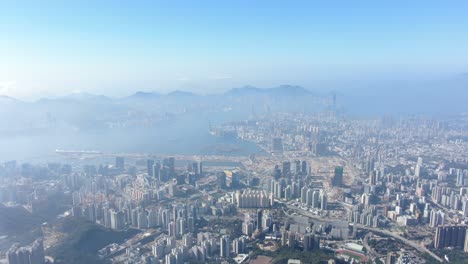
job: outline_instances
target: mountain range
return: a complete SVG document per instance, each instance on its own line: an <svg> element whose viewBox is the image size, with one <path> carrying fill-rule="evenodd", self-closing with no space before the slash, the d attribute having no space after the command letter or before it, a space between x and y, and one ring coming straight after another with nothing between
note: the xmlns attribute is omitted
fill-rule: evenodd
<svg viewBox="0 0 468 264"><path fill-rule="evenodd" d="M188 98L218 96L254 96L258 95L265 96L294 96L315 95L319 95L298 85L282 85L277 87L267 88L260 88L249 85L237 88L233 88L221 94L200 95L189 91L177 90L164 94L153 91L138 91L126 97L114 98L104 95L100 95L88 93L73 93L65 96L52 98L42 98L36 101L37 102L66 101L97 102L103 103L115 101L144 100L149 100L167 98ZM0 103L7 102L17 102L21 100L0 94Z"/></svg>
<svg viewBox="0 0 468 264"><path fill-rule="evenodd" d="M202 95L187 91L177 90L165 94L154 91L138 91L128 96L118 98L87 93L74 93L66 96L51 98L43 98L33 102L26 102L7 96L0 96L0 105L11 107L19 105L38 105L56 111L62 111L65 107L71 110L71 106L81 106L86 105L101 106L95 111L105 111L117 108L124 112L130 109L136 109L140 111L158 111L162 112L174 110L172 106L185 107L182 111L189 110L191 106L202 105L209 107L236 105L240 107L259 105L263 107L276 107L276 110L285 111L293 109L300 112L304 107L310 108L310 104L326 106L331 104L332 93L337 96L337 106L341 107L348 112L360 115L398 113L428 113L432 114L461 112L468 111L465 105L468 97L468 73L462 73L446 79L435 81L403 81L399 80L379 81L357 81L332 85L315 86L313 91L297 85L284 85L268 88L261 88L248 85L231 89L223 93ZM314 107L315 111L321 107Z"/></svg>

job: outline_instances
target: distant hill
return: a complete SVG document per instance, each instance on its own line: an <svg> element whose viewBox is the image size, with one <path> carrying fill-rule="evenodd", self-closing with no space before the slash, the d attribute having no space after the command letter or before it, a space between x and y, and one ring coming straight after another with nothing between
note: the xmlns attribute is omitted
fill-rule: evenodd
<svg viewBox="0 0 468 264"><path fill-rule="evenodd" d="M196 94L191 92L178 90L175 90L175 91L168 93L167 96L176 97L190 97L199 96Z"/></svg>
<svg viewBox="0 0 468 264"><path fill-rule="evenodd" d="M83 219L68 217L63 219L53 227L59 232L60 232L66 235L58 244L58 245L50 249L47 253L54 257L56 263L65 263L69 264L80 263L102 263L102 260L98 259L97 254L98 250L112 243L122 243L127 239L133 236L139 232L138 230L132 229L125 231L116 231L108 229Z"/></svg>
<svg viewBox="0 0 468 264"><path fill-rule="evenodd" d="M295 96L312 95L312 92L300 86L288 85L281 85L281 86L270 88L259 88L251 86L246 86L238 88L234 88L226 92L225 95L232 96L260 95L265 95L288 96Z"/></svg>
<svg viewBox="0 0 468 264"><path fill-rule="evenodd" d="M135 93L134 94L124 98L122 99L152 99L157 98L161 96L161 94L154 92L149 92L139 91Z"/></svg>
<svg viewBox="0 0 468 264"><path fill-rule="evenodd" d="M293 96L297 96L310 95L313 93L312 92L300 86L294 85L282 85L277 87L268 89L269 92L274 94L276 95Z"/></svg>
<svg viewBox="0 0 468 264"><path fill-rule="evenodd" d="M243 87L237 88L233 88L229 90L224 94L226 95L235 96L248 95L259 94L265 92L265 90L263 89L251 86L245 86Z"/></svg>
<svg viewBox="0 0 468 264"><path fill-rule="evenodd" d="M5 234L10 235L26 231L39 225L44 222L44 218L37 216L32 214L23 207L22 206L8 207L0 203L0 234Z"/></svg>
<svg viewBox="0 0 468 264"><path fill-rule="evenodd" d="M70 100L80 101L96 103L105 103L110 102L113 100L112 99L104 95L98 95L87 93L72 93L72 94L62 97L61 98L61 99Z"/></svg>
<svg viewBox="0 0 468 264"><path fill-rule="evenodd" d="M9 249L13 243L29 244L42 234L40 227L45 220L45 218L32 214L23 207L22 206L8 207L0 203L0 236L6 235L9 236L5 239L0 240L0 251L5 251Z"/></svg>

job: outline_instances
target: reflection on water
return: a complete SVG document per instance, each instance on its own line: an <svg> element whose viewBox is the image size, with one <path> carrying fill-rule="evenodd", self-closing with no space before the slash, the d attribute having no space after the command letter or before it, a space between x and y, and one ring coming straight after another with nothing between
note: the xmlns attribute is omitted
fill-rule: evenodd
<svg viewBox="0 0 468 264"><path fill-rule="evenodd" d="M235 139L228 139L214 136L209 133L209 123L218 123L229 120L241 118L241 115L228 117L219 115L204 113L206 114L187 114L169 122L159 123L151 127L88 130L84 131L73 129L51 129L46 132L4 136L0 137L0 160L18 159L23 160L46 160L55 157L55 149L72 150L93 150L105 153L149 153L172 154L203 155L222 155L231 156L248 155L254 153L261 155L262 151L255 144Z"/></svg>

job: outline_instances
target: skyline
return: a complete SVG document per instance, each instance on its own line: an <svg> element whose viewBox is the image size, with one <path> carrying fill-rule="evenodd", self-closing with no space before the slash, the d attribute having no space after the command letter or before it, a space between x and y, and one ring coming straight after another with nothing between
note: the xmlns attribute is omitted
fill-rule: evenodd
<svg viewBox="0 0 468 264"><path fill-rule="evenodd" d="M319 1L238 0L234 1L140 0L131 1L99 0L20 0L0 2L0 121L0 264L37 264L128 263L136 264L229 263L249 264L376 263L467 263L468 249L468 1L402 1L341 0Z"/></svg>
<svg viewBox="0 0 468 264"><path fill-rule="evenodd" d="M231 88L247 85L269 87L285 84L300 85L313 90L324 84L354 81L415 80L442 79L468 71L468 51L462 47L468 46L468 19L464 14L468 5L460 0L449 4L423 1L404 2L398 1L386 4L363 1L356 3L309 3L300 1L287 5L269 2L250 3L245 1L221 4L209 1L195 4L179 2L173 3L154 2L123 3L118 6L106 1L97 3L82 1L78 3L40 2L24 1L20 3L0 3L0 29L7 41L0 42L0 90L0 94L22 99L33 99L50 96L61 96L75 92L83 92L120 97L142 90L165 93L174 90L185 90L203 94L220 93Z"/></svg>

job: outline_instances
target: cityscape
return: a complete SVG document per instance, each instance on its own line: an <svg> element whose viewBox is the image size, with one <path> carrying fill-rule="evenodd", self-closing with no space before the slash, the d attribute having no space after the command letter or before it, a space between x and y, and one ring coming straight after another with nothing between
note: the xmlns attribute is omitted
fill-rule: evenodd
<svg viewBox="0 0 468 264"><path fill-rule="evenodd" d="M224 124L216 128L220 137L235 137L256 143L267 154L243 156L169 156L138 154L124 155L92 151L56 152L64 157L64 163L31 164L9 161L2 164L1 202L7 207L22 207L31 215L63 209L60 215L40 225L39 238L30 245L15 244L3 253L10 263L25 263L24 258L29 258L29 263L42 263L46 260L68 263L70 256L84 262L110 261L114 263L265 263L278 257L278 250L305 263L310 256L332 263L367 263L371 261L383 263L432 263L448 261L453 257L462 261L468 249L466 218L468 214L468 144L465 140L468 117L463 115L447 122L416 116L397 120L387 117L379 119L357 120L340 118L332 111L312 115L288 113L269 114L259 118ZM108 245L105 239L88 234L76 243L93 243L89 239L97 239L95 256L71 256L57 250L78 227L72 225L91 225L101 233L114 237Z"/></svg>
<svg viewBox="0 0 468 264"><path fill-rule="evenodd" d="M468 263L468 34L468 5L461 0L448 3L425 1L357 2L315 1L280 2L270 1L121 1L51 1L0 2L0 62L0 264L219 264L403 264Z"/></svg>

